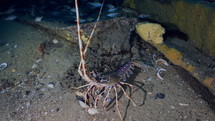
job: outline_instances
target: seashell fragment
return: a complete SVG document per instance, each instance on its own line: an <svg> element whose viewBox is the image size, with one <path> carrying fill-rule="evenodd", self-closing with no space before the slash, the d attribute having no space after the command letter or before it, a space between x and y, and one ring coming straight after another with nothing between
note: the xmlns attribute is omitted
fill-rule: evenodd
<svg viewBox="0 0 215 121"><path fill-rule="evenodd" d="M169 66L169 65L166 60L162 59L158 59L157 61L156 59L156 65L160 64L164 64L165 66Z"/></svg>
<svg viewBox="0 0 215 121"><path fill-rule="evenodd" d="M12 15L8 17L3 20L11 21L16 19L18 17L14 15Z"/></svg>
<svg viewBox="0 0 215 121"><path fill-rule="evenodd" d="M89 106L85 103L84 102L79 100L79 103L82 108L89 108Z"/></svg>
<svg viewBox="0 0 215 121"><path fill-rule="evenodd" d="M52 40L54 44L56 44L60 42L56 39L54 39Z"/></svg>
<svg viewBox="0 0 215 121"><path fill-rule="evenodd" d="M181 103L178 104L181 106L189 106L189 104Z"/></svg>
<svg viewBox="0 0 215 121"><path fill-rule="evenodd" d="M52 82L47 85L49 88L54 88L55 84L54 86L54 82L53 84Z"/></svg>
<svg viewBox="0 0 215 121"><path fill-rule="evenodd" d="M159 79L163 80L163 77L160 76L160 72L162 71L166 71L166 69L160 68L156 69L158 70L156 74Z"/></svg>
<svg viewBox="0 0 215 121"><path fill-rule="evenodd" d="M41 22L41 21L43 17L42 16L40 17L36 17L35 20L37 22Z"/></svg>
<svg viewBox="0 0 215 121"><path fill-rule="evenodd" d="M1 63L0 66L0 71L6 69L8 65L6 64L8 63Z"/></svg>
<svg viewBox="0 0 215 121"><path fill-rule="evenodd" d="M38 65L34 63L32 66L32 69L34 69L38 67Z"/></svg>

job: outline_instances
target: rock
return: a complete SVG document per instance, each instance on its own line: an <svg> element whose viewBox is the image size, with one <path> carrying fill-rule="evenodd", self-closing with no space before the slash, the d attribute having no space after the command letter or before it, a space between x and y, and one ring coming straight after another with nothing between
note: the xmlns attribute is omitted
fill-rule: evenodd
<svg viewBox="0 0 215 121"><path fill-rule="evenodd" d="M102 55L103 54L117 54L123 51L129 51L131 47L129 42L130 36L130 31L135 28L136 19L130 19L118 18L120 19L110 20L107 22L111 24L108 24L100 23L102 27L97 29L102 29L96 33L95 32L94 39L91 44L92 47L94 47L94 49L98 49L98 51L97 52Z"/></svg>

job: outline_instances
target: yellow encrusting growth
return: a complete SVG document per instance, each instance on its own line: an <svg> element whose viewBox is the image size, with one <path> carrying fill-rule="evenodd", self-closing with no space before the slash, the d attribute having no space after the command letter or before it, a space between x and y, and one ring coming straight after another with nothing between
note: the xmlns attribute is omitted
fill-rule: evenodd
<svg viewBox="0 0 215 121"><path fill-rule="evenodd" d="M163 43L163 39L162 35L165 33L165 29L159 24L153 23L140 23L136 25L136 30L137 32L144 40L149 42L150 41L155 44L159 44Z"/></svg>
<svg viewBox="0 0 215 121"><path fill-rule="evenodd" d="M183 56L180 52L173 48L169 48L165 53L166 57L174 63L174 64L179 65L183 64L182 60L183 58Z"/></svg>
<svg viewBox="0 0 215 121"><path fill-rule="evenodd" d="M214 84L213 86L214 78L206 77L203 81L203 82L207 87L212 88L213 88Z"/></svg>

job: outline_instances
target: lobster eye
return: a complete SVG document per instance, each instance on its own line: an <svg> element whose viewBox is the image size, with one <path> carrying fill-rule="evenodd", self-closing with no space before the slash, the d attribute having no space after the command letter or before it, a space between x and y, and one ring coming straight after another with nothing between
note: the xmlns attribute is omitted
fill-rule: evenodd
<svg viewBox="0 0 215 121"><path fill-rule="evenodd" d="M107 77L103 77L104 81L105 80L109 79Z"/></svg>

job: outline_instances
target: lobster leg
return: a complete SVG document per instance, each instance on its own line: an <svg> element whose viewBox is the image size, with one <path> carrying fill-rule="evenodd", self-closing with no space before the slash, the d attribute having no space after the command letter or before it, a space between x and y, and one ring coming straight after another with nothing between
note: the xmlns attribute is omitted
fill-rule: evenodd
<svg viewBox="0 0 215 121"><path fill-rule="evenodd" d="M130 102L132 102L135 107L136 105L134 102L128 95L125 91L122 86L118 85L122 90L125 96L130 100L132 101Z"/></svg>
<svg viewBox="0 0 215 121"><path fill-rule="evenodd" d="M97 108L98 102L100 99L102 95L102 93L103 95L105 91L106 93L106 89L104 89L97 97L95 101L95 106L93 107Z"/></svg>
<svg viewBox="0 0 215 121"><path fill-rule="evenodd" d="M109 96L111 89L112 88L108 88L107 94L105 98L104 97L103 106L105 110L106 102L106 101Z"/></svg>
<svg viewBox="0 0 215 121"><path fill-rule="evenodd" d="M119 109L118 98L117 88L115 87L114 87L116 98L116 108L120 117L121 120L123 121L123 118L122 117Z"/></svg>

